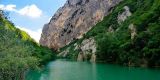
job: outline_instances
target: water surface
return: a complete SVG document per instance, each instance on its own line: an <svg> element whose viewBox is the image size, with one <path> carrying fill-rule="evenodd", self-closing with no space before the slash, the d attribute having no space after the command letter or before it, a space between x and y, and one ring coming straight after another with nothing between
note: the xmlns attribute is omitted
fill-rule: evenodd
<svg viewBox="0 0 160 80"><path fill-rule="evenodd" d="M160 70L155 69L139 68L131 68L122 66L107 64L98 63L80 62L71 61L63 60L58 60L51 62L41 71L29 71L29 72L26 77L26 80L160 80Z"/></svg>

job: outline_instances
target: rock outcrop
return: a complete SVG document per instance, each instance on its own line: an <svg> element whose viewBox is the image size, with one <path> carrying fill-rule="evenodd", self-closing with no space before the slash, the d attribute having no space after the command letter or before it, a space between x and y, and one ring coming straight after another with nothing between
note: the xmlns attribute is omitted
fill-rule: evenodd
<svg viewBox="0 0 160 80"><path fill-rule="evenodd" d="M132 24L130 24L128 28L129 28L131 35L131 39L133 40L137 34L137 30L135 26Z"/></svg>
<svg viewBox="0 0 160 80"><path fill-rule="evenodd" d="M96 43L94 39L92 38L87 39L83 40L82 44L81 42L81 47L80 47L82 52L85 54L92 53L96 53Z"/></svg>
<svg viewBox="0 0 160 80"><path fill-rule="evenodd" d="M97 50L96 44L96 40L95 42L94 38L90 38L88 39L84 39L81 44L79 44L75 43L74 45L74 49L72 50L77 51L78 51L78 53L76 57L77 57L77 61L85 61L90 60L90 62L96 62L96 48ZM66 56L72 54L70 51L71 47L68 47L68 48L61 52L56 56L60 57L64 57L62 58L68 57Z"/></svg>
<svg viewBox="0 0 160 80"><path fill-rule="evenodd" d="M118 3L122 1L123 0L67 0L67 1L64 6L59 9L51 19L49 23L44 25L44 26L41 37L40 42L40 43L42 46L46 46L50 48L58 49L62 47L63 47L71 42L75 39L79 39L80 38L87 32L97 23L103 19L103 17L109 14L109 12L111 12L114 6L118 4Z"/></svg>
<svg viewBox="0 0 160 80"><path fill-rule="evenodd" d="M128 17L132 15L132 12L131 14L130 10L128 6L126 6L125 5L124 10L121 14L118 15L118 23L121 24L121 22L125 21Z"/></svg>
<svg viewBox="0 0 160 80"><path fill-rule="evenodd" d="M78 53L77 61L81 61L88 60L88 58L91 62L95 62L96 60L96 53L95 55L96 51L97 47L96 49L96 43L94 39L95 38L90 38L88 39L83 40L81 44L80 45L76 45L75 48L75 50L80 50L79 55ZM80 47L77 47L78 46Z"/></svg>
<svg viewBox="0 0 160 80"><path fill-rule="evenodd" d="M77 59L77 61L83 61L87 58L86 57L83 53L79 53Z"/></svg>

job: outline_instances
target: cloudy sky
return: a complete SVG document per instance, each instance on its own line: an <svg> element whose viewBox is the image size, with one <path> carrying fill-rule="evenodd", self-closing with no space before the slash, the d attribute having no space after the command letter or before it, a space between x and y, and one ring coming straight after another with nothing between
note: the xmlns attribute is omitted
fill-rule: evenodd
<svg viewBox="0 0 160 80"><path fill-rule="evenodd" d="M4 10L8 12L9 12L10 21L12 21L15 25L17 27L25 31L33 38L38 42L40 38L41 32L44 24L48 22L49 22L49 20L57 10L58 8L63 6L66 1L67 0L0 0L0 9Z"/></svg>

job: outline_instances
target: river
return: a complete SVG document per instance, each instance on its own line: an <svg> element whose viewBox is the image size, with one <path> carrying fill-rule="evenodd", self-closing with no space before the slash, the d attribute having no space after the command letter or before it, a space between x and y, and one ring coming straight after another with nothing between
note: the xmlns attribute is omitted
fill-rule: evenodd
<svg viewBox="0 0 160 80"><path fill-rule="evenodd" d="M29 71L26 76L26 80L160 80L160 70L156 69L141 68L127 67L116 65L107 64L99 63L80 62L73 61L61 60L57 60L49 63L42 71L38 71L34 70L33 71Z"/></svg>

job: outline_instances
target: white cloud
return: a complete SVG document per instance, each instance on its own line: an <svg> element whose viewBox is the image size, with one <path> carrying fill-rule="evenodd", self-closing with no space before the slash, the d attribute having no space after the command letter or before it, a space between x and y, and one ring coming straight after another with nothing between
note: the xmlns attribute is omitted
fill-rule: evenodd
<svg viewBox="0 0 160 80"><path fill-rule="evenodd" d="M17 12L21 15L30 16L28 17L36 18L41 16L42 15L42 11L35 5L34 4L26 6L18 11Z"/></svg>
<svg viewBox="0 0 160 80"><path fill-rule="evenodd" d="M16 11L16 5L10 4L8 5L4 6L6 5L0 5L0 9L2 10L11 11Z"/></svg>
<svg viewBox="0 0 160 80"><path fill-rule="evenodd" d="M38 29L34 31L23 27L17 26L16 27L22 30L27 32L31 37L32 38L37 42L39 43L40 37L41 37L42 29Z"/></svg>
<svg viewBox="0 0 160 80"><path fill-rule="evenodd" d="M24 16L27 16L33 18L39 18L42 14L42 10L38 8L35 4L29 5L26 6L20 9L16 9L16 5L11 4L7 5L4 5L0 4L0 8L1 10L12 11Z"/></svg>

